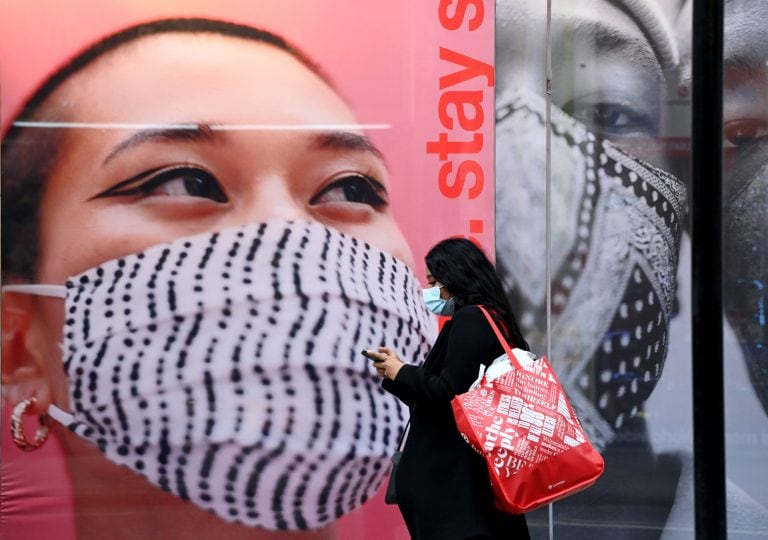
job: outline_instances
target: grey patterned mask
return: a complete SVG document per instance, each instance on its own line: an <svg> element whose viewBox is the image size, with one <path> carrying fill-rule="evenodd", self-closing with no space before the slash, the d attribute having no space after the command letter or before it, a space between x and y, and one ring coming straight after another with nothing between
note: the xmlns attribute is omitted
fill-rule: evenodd
<svg viewBox="0 0 768 540"><path fill-rule="evenodd" d="M588 131L586 127L553 107L552 122L551 254L552 290L551 353L553 364L592 442L602 449L649 396L661 374L666 355L669 319L673 306L677 260L686 196L684 185L674 177L635 158ZM497 99L496 255L499 267L526 337L535 350L543 351L546 343L545 206L545 103L542 97L513 90Z"/></svg>
<svg viewBox="0 0 768 540"><path fill-rule="evenodd" d="M358 350L388 343L405 358L421 361L435 336L435 323L421 301L421 290L412 272L403 262L361 241L314 222L275 221L182 239L108 262L71 279L66 286L65 368L69 377L71 414L51 407L51 415L82 436L95 442L108 458L139 473L158 486L215 513L226 520L276 530L315 529L360 506L379 489L405 421L403 406L382 391L375 374Z"/></svg>

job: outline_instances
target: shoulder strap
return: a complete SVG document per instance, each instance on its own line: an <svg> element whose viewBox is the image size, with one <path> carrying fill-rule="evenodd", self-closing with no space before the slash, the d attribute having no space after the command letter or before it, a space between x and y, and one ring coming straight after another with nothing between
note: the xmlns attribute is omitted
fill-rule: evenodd
<svg viewBox="0 0 768 540"><path fill-rule="evenodd" d="M480 309L491 326L497 338L512 363L519 367L519 363L518 361L512 352L510 346L503 337L495 322L484 306L478 305L477 307Z"/></svg>

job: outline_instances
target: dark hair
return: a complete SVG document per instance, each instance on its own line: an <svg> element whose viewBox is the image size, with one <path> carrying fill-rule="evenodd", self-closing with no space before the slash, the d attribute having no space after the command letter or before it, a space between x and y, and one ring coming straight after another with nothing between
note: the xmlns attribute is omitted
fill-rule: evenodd
<svg viewBox="0 0 768 540"><path fill-rule="evenodd" d="M472 241L461 238L449 238L438 243L428 253L425 259L427 268L435 279L441 283L454 295L457 308L469 305L482 305L488 307L492 316L502 324L500 329L516 347L526 350L530 349L519 328L500 280L493 265L482 250Z"/></svg>
<svg viewBox="0 0 768 540"><path fill-rule="evenodd" d="M173 33L192 34L216 34L268 44L289 53L332 88L336 88L323 70L303 53L280 36L254 27L218 20L199 18L173 18L153 21L132 26L104 38L86 48L43 82L25 104L10 126L0 148L2 159L2 250L3 274L32 279L36 271L39 247L39 206L48 176L58 157L63 129L33 129L15 124L20 121L32 121L40 113L46 102L57 89L72 76L106 54L124 45L152 35Z"/></svg>

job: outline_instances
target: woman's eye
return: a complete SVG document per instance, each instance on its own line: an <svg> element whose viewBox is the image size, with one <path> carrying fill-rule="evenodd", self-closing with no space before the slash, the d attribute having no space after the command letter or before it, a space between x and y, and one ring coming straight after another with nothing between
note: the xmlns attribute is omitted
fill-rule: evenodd
<svg viewBox="0 0 768 540"><path fill-rule="evenodd" d="M377 181L365 175L355 173L345 175L333 181L311 198L310 204L315 205L333 203L346 203L365 204L375 208L388 205L388 195L385 187Z"/></svg>
<svg viewBox="0 0 768 540"><path fill-rule="evenodd" d="M736 120L728 121L724 124L724 137L727 142L734 146L742 146L768 136L768 122L764 119L740 119Z"/></svg>
<svg viewBox="0 0 768 540"><path fill-rule="evenodd" d="M227 203L228 199L217 179L209 172L197 167L178 167L169 169L154 169L128 179L93 197L94 199L110 197L138 195L142 197L158 196L203 198L220 203Z"/></svg>
<svg viewBox="0 0 768 540"><path fill-rule="evenodd" d="M658 124L650 115L639 112L623 104L609 103L578 103L571 101L563 107L563 111L583 123L592 130L606 136L633 136L641 135L656 136Z"/></svg>

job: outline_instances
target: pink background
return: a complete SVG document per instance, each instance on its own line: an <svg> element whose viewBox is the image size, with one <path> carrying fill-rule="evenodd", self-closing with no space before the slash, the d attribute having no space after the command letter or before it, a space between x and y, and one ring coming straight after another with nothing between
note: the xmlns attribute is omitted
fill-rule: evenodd
<svg viewBox="0 0 768 540"><path fill-rule="evenodd" d="M222 18L262 27L285 36L312 57L329 73L363 124L390 124L393 129L368 133L386 156L392 175L393 207L413 250L419 276L424 275L422 257L432 245L447 235L468 235L468 219L485 219L484 233L475 235L492 254L493 214L493 88L474 80L451 89L484 90L485 114L483 151L478 158L487 176L482 195L470 201L465 194L456 199L445 199L438 190L437 172L441 164L436 155L426 153L426 142L434 140L443 129L438 119L439 77L464 68L439 59L441 46L493 65L493 1L485 0L483 24L471 33L465 25L454 31L444 29L439 22L437 2L418 0L392 0L385 2L352 2L341 0L116 0L99 1L7 0L0 5L0 119L4 131L24 101L51 71L80 49L104 35L133 23L164 16L205 16ZM469 140L472 136L458 132L454 139ZM471 7L466 18L473 17Z"/></svg>
<svg viewBox="0 0 768 540"><path fill-rule="evenodd" d="M284 36L320 64L330 75L363 124L391 124L391 129L368 132L386 157L391 174L391 198L394 211L413 252L418 277L424 276L423 258L428 248L444 237L470 234L470 219L483 221L483 231L472 234L493 255L493 89L484 80L472 79L450 90L483 90L485 122L480 130L484 139L482 152L471 157L482 166L486 180L481 194L470 200L465 190L456 198L445 198L439 191L437 177L441 163L436 155L426 153L426 142L436 140L440 132L448 132L449 139L467 141L473 137L456 126L454 134L442 127L438 117L439 77L465 69L440 59L440 46L492 65L493 61L494 1L485 0L483 23L476 31L443 29L438 18L438 3L421 0L390 0L386 2L359 2L344 0L113 0L109 1L7 0L0 5L0 118L3 134L25 100L50 72L86 45L109 33L134 23L165 16L201 16L226 19L265 28ZM3 538L74 538L73 519L67 505L66 474L55 439L35 454L22 454L7 439L9 409L5 407L2 418L2 482L0 528ZM407 533L396 507L383 505L383 490L362 509L341 519L338 525L339 538L406 539ZM463 157L455 156L454 173Z"/></svg>

